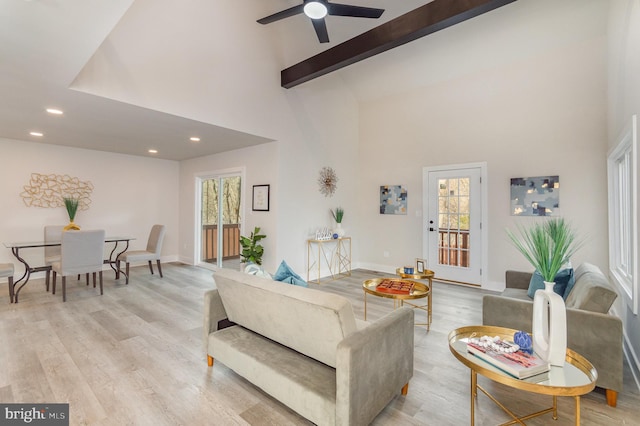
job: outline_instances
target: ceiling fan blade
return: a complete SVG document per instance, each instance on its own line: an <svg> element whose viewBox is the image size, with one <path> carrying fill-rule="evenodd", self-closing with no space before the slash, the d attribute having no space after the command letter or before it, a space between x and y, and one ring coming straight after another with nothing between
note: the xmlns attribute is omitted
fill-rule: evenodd
<svg viewBox="0 0 640 426"><path fill-rule="evenodd" d="M323 18L319 19L311 19L319 41L321 43L328 43L329 39L325 20L326 19Z"/></svg>
<svg viewBox="0 0 640 426"><path fill-rule="evenodd" d="M261 24L267 24L286 18L299 14L303 13L304 8L304 4L295 6L285 10L276 13L258 20L256 21Z"/></svg>
<svg viewBox="0 0 640 426"><path fill-rule="evenodd" d="M332 15L353 17L374 18L378 18L384 13L384 9L373 8L349 5L340 4L332 3L327 3L328 14Z"/></svg>

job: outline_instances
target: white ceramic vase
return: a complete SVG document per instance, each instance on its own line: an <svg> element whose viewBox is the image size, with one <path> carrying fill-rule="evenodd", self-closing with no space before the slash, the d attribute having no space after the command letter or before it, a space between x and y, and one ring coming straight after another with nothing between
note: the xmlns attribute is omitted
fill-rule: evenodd
<svg viewBox="0 0 640 426"><path fill-rule="evenodd" d="M556 283L544 281L545 288L537 291L534 296L532 326L532 331L533 349L538 356L552 365L557 366L563 366L565 361L567 342L566 313L565 304L563 298L552 290Z"/></svg>
<svg viewBox="0 0 640 426"><path fill-rule="evenodd" d="M341 223L337 223L336 226L336 230L335 228L334 233L338 235L339 238L341 238L345 235L345 231L342 227Z"/></svg>

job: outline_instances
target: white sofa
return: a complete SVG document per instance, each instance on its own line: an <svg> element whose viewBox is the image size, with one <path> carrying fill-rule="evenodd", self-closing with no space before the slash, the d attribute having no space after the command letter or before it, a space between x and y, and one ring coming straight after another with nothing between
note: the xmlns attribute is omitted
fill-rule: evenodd
<svg viewBox="0 0 640 426"><path fill-rule="evenodd" d="M213 273L217 289L206 292L204 308L204 339L210 367L216 359L304 417L319 425L368 425L388 403L401 392L405 396L413 370L414 330L413 311L407 307L395 310L372 324L356 320L350 303L346 298L326 292L281 283L231 270L222 269Z"/></svg>

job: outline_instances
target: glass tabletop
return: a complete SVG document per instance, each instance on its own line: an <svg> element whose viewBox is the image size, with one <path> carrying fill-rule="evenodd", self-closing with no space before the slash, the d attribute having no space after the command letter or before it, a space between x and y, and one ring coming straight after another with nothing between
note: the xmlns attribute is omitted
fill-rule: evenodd
<svg viewBox="0 0 640 426"><path fill-rule="evenodd" d="M26 248L43 247L58 246L61 244L60 241L54 241L56 240L48 241L40 240L38 241L16 242L3 242L3 245L7 248ZM136 240L136 237L118 236L105 236L105 242L112 242L129 241Z"/></svg>

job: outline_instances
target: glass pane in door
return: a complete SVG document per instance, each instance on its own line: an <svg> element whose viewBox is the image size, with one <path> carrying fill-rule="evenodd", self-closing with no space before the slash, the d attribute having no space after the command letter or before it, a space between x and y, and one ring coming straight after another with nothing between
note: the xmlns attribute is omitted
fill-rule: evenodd
<svg viewBox="0 0 640 426"><path fill-rule="evenodd" d="M226 177L221 179L222 185L222 224L223 228L222 241L222 258L223 266L225 267L238 269L240 262L240 257L241 249L239 241L240 237L240 220L241 180L240 176Z"/></svg>
<svg viewBox="0 0 640 426"><path fill-rule="evenodd" d="M469 239L470 197L469 192L470 180L467 176L462 178L439 179L438 184L438 213L439 221L438 256L439 264L469 268Z"/></svg>
<svg viewBox="0 0 640 426"><path fill-rule="evenodd" d="M240 247L239 243L240 231L240 220L241 180L240 176L231 176L233 177L215 178L207 179L202 181L201 206L201 212L202 234L201 261L216 264L220 266L231 267L228 262L239 265L240 259Z"/></svg>
<svg viewBox="0 0 640 426"><path fill-rule="evenodd" d="M217 239L218 209L219 179L207 179L202 181L201 206L202 242L201 257L201 261L215 264L217 261Z"/></svg>

